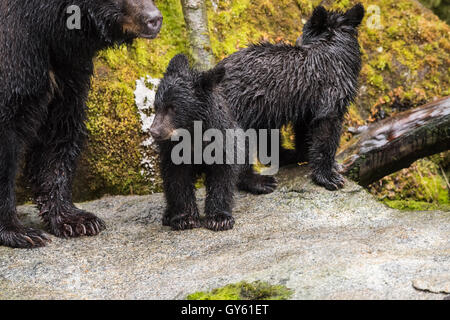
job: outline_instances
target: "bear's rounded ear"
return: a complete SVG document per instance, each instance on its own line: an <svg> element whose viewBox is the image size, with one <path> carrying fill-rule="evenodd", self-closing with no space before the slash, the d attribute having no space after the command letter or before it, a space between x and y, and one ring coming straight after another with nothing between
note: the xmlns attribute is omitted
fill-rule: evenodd
<svg viewBox="0 0 450 320"><path fill-rule="evenodd" d="M311 27L315 29L322 29L326 26L328 17L328 13L326 9L323 6L319 5L314 10L312 15L310 19Z"/></svg>
<svg viewBox="0 0 450 320"><path fill-rule="evenodd" d="M189 70L189 62L187 57L183 54L177 54L176 56L172 58L166 70L166 74L177 74L185 72Z"/></svg>
<svg viewBox="0 0 450 320"><path fill-rule="evenodd" d="M354 7L350 9L345 13L345 17L348 23L349 24L355 28L359 26L364 18L365 12L364 6L360 3L359 3L354 6Z"/></svg>
<svg viewBox="0 0 450 320"><path fill-rule="evenodd" d="M201 77L200 78L200 85L203 90L208 91L212 90L214 87L222 81L225 75L225 67L221 66L219 66L207 71L202 73Z"/></svg>

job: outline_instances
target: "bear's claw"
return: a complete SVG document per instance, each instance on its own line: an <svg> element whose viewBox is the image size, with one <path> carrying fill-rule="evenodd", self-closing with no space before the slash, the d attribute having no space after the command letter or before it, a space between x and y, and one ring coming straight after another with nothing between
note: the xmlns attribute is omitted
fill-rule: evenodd
<svg viewBox="0 0 450 320"><path fill-rule="evenodd" d="M220 213L212 215L207 215L207 216L203 224L204 227L211 230L216 231L224 231L232 229L234 225L235 221L231 214L225 213Z"/></svg>
<svg viewBox="0 0 450 320"><path fill-rule="evenodd" d="M312 176L313 181L317 184L324 187L328 190L332 191L340 189L344 186L345 182L344 177L335 170L330 171L332 172L326 174L324 173L313 173Z"/></svg>
<svg viewBox="0 0 450 320"><path fill-rule="evenodd" d="M52 242L50 238L47 234L40 230L25 227L20 225L8 227L0 227L0 245L3 245L15 248L36 248L45 246L47 243Z"/></svg>
<svg viewBox="0 0 450 320"><path fill-rule="evenodd" d="M265 176L257 174L253 174L251 177L247 177L240 181L238 185L238 189L257 195L262 194L267 194L271 193L275 191L277 187L277 180L272 176Z"/></svg>
<svg viewBox="0 0 450 320"><path fill-rule="evenodd" d="M73 206L68 206L66 207L60 208L55 212L48 211L40 214L49 227L51 233L58 237L67 238L85 236L96 236L103 230L107 228L103 220L95 216L94 214L84 211Z"/></svg>
<svg viewBox="0 0 450 320"><path fill-rule="evenodd" d="M172 228L174 230L179 230L177 231L193 229L201 226L201 225L199 217L190 215L177 215L179 216L175 216L170 219L170 224L169 224ZM163 220L163 225L164 223L164 218Z"/></svg>

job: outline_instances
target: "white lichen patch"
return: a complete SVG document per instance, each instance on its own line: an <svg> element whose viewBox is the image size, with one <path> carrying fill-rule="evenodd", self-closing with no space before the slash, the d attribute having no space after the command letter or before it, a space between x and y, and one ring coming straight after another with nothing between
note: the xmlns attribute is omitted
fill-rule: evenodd
<svg viewBox="0 0 450 320"><path fill-rule="evenodd" d="M155 98L157 88L160 82L160 79L155 79L148 75L146 78L143 77L137 80L136 81L136 88L134 93L135 97L135 102L138 108L139 115L141 119L142 123L142 130L147 133L150 128L154 118L154 114L153 109ZM145 146L150 146L153 142L153 138L149 138L143 142Z"/></svg>
<svg viewBox="0 0 450 320"><path fill-rule="evenodd" d="M148 133L155 116L154 111L154 105L156 93L160 80L148 75L137 80L136 81L136 88L134 92L136 104L142 125L143 132ZM141 163L144 169L143 169L140 174L152 176L148 173L154 171L154 159L152 155L145 152L142 159ZM147 150L150 149L155 151L154 139L148 134L148 138L144 140L142 144Z"/></svg>

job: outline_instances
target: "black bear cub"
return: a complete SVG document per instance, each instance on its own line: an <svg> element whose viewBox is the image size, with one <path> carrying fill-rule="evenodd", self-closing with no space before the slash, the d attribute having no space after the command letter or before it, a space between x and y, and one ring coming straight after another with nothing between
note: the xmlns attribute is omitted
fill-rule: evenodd
<svg viewBox="0 0 450 320"><path fill-rule="evenodd" d="M86 135L85 121L86 115L86 104L93 67L93 58L99 50L123 43L129 43L136 37L155 38L159 32L162 24L162 15L151 0L0 0L0 7L0 245L23 248L42 247L51 239L40 230L26 227L18 220L15 204L15 179L21 154L25 160L25 175L30 185L42 219L51 233L60 237L95 236L105 228L104 222L93 214L78 208L72 203L72 182L75 174L77 160L81 152ZM72 19L80 20L72 26Z"/></svg>
<svg viewBox="0 0 450 320"><path fill-rule="evenodd" d="M227 139L226 129L234 130L239 128L234 116L217 87L224 76L225 69L218 68L205 72L200 72L190 68L189 63L186 56L179 54L171 60L157 91L154 105L156 114L150 132L158 144L160 151L160 166L167 206L163 219L163 225L170 226L176 230L190 229L202 226L215 231L219 231L231 229L235 223L232 216L233 194L239 181L246 178L243 169L246 165L236 164L234 159L239 151L233 138L231 145L232 155L226 147ZM221 133L223 150L223 161L207 162L203 160L195 162L196 155L202 154L207 145L203 136L211 128ZM199 151L193 147L186 151L174 153L174 149L180 142L174 141L173 136L179 134L181 130L189 133L190 141L184 141L185 137L179 139L190 147L195 136L195 123L201 123L201 145ZM206 193L205 208L205 220L201 222L196 202L195 187L195 181L201 174L205 174ZM268 177L259 185L254 188L253 193L268 193L273 191L275 186L273 177ZM186 161L180 162L172 157L181 154ZM231 161L225 161L232 157Z"/></svg>
<svg viewBox="0 0 450 320"><path fill-rule="evenodd" d="M323 6L316 7L311 17L304 27L302 38L298 46L265 43L254 45L239 51L226 58L218 64L217 68L225 68L226 72L225 78L219 85L223 92L239 123L244 129L279 128L291 122L294 126L296 149L293 155L286 151L280 156L282 163L309 161L312 171L312 178L318 184L330 190L335 190L344 186L344 179L338 172L339 166L335 161L335 154L339 143L343 118L350 103L354 100L358 86L358 78L361 68L361 55L357 37L358 33L357 29L364 16L364 6L358 4L346 12L327 11Z"/></svg>

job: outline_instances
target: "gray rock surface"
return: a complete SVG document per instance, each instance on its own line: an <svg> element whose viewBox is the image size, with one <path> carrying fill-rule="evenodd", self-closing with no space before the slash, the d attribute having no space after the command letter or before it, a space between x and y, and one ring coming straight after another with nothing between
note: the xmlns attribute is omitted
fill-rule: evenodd
<svg viewBox="0 0 450 320"><path fill-rule="evenodd" d="M157 194L148 196L110 197L79 205L105 219L109 228L98 237L67 240L53 238L53 242L44 249L23 250L0 247L0 299L40 299L44 298L87 299L182 299L189 293L211 289L235 282L261 280L276 284L283 284L295 291L293 299L442 299L447 295L450 270L450 212L401 212L390 209L378 202L360 187L349 181L342 191L330 192L311 183L304 168L284 169L279 175L280 187L274 194L258 196L241 193L237 194L235 211L236 225L232 231L216 233L203 229L175 232L161 225L161 217L164 207L163 195ZM42 228L33 206L21 206L19 211L26 224ZM204 190L199 190L198 198L203 208Z"/></svg>
<svg viewBox="0 0 450 320"><path fill-rule="evenodd" d="M442 276L434 277L429 277L422 279L417 279L413 281L413 285L416 289L429 292L436 293L443 293L450 294L450 275L444 276L440 275Z"/></svg>

